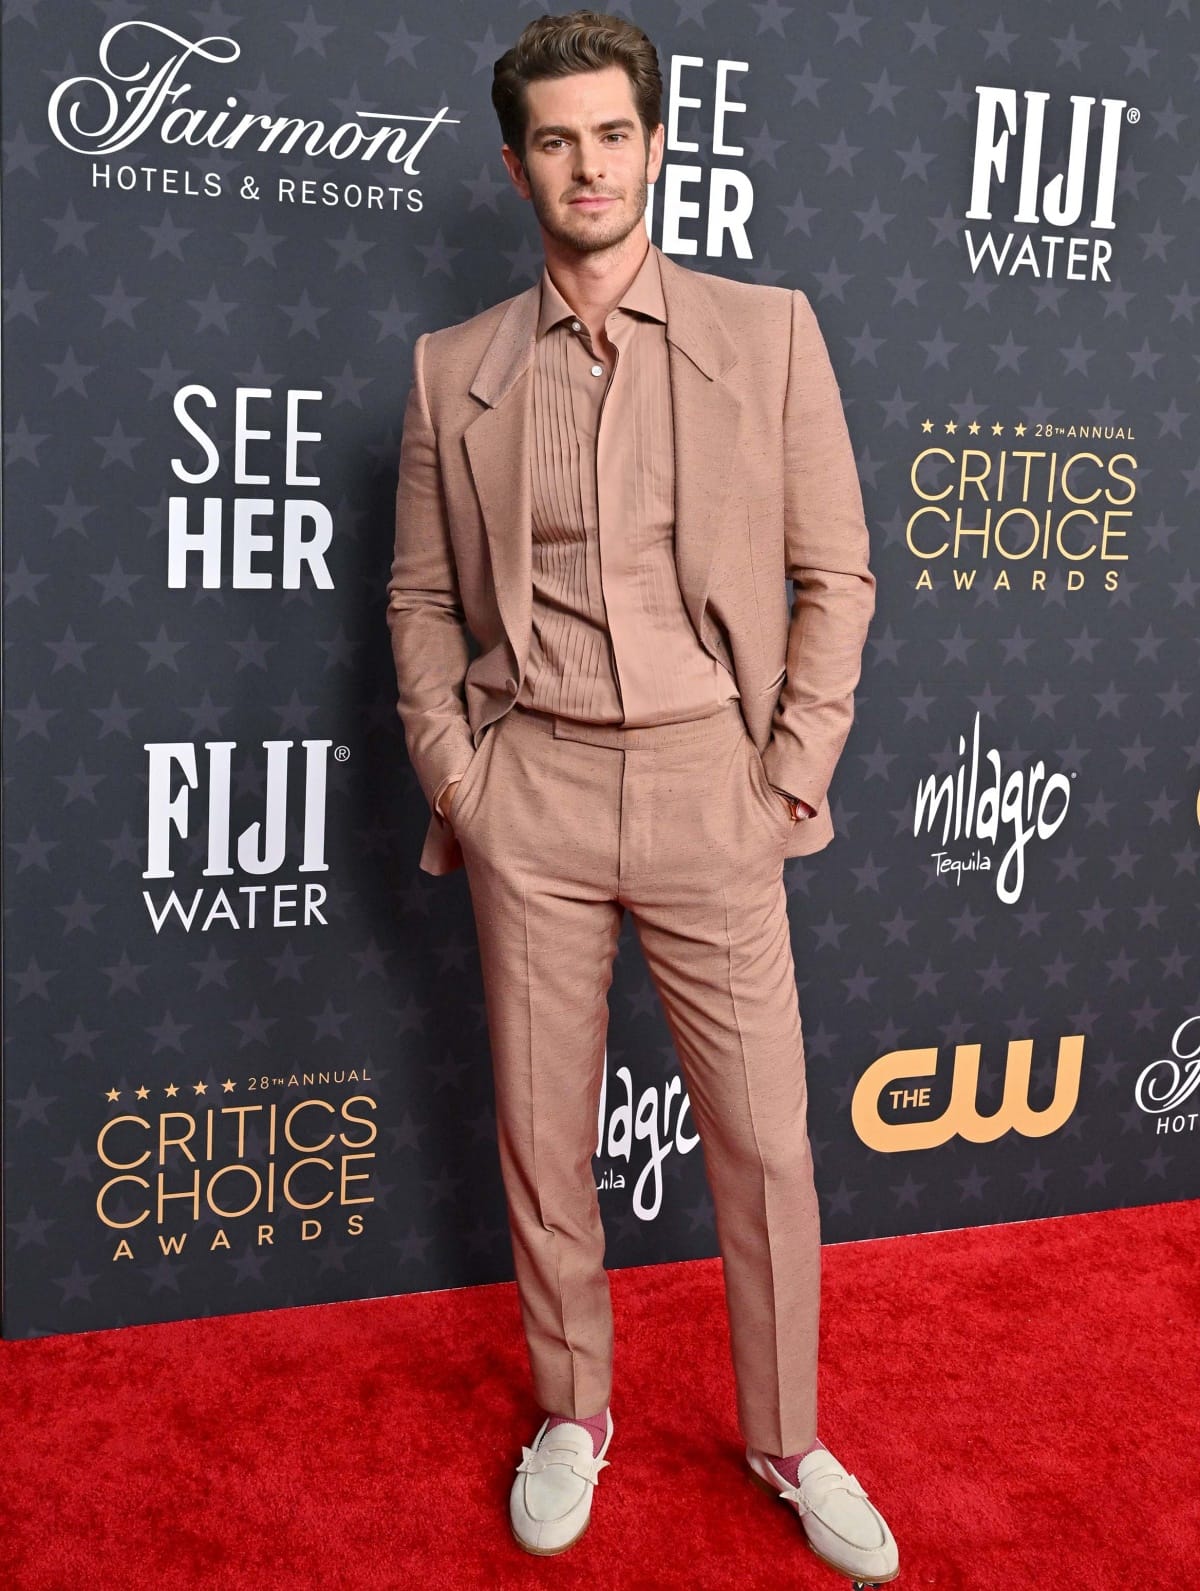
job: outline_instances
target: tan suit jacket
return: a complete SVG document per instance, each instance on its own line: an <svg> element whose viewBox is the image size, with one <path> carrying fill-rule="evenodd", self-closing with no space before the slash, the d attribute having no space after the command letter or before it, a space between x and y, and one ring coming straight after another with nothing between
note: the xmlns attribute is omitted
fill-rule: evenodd
<svg viewBox="0 0 1200 1591"><path fill-rule="evenodd" d="M835 835L826 793L853 720L853 698L876 594L861 492L835 375L812 308L803 291L732 281L689 268L659 254L665 301L675 449L675 558L681 594L702 645L734 673L745 722L772 783L808 801L816 815L795 823L784 854L796 857L823 849ZM532 358L540 291L538 283L464 322L418 337L405 415L395 505L395 543L387 612L407 753L432 812L418 866L440 875L463 865L451 824L431 808L443 778L464 773L489 725L509 709L520 687L530 647L532 603L530 485ZM785 578L794 581L790 613Z"/></svg>

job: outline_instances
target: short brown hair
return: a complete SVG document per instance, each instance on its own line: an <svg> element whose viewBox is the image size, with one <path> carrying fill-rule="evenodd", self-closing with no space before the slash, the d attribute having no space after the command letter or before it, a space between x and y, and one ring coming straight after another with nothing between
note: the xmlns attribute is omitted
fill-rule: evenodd
<svg viewBox="0 0 1200 1591"><path fill-rule="evenodd" d="M662 79L655 47L643 30L622 18L585 9L558 16L543 15L528 23L513 46L495 62L491 98L499 121L503 140L524 162L527 125L526 85L536 79L555 78L617 65L627 71L645 140L661 120Z"/></svg>

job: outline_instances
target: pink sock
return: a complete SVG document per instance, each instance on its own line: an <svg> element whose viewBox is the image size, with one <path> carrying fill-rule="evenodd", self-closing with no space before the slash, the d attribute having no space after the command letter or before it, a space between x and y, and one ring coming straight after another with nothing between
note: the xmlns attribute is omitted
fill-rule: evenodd
<svg viewBox="0 0 1200 1591"><path fill-rule="evenodd" d="M607 1432L607 1407L594 1416L586 1418L553 1414L549 1417L548 1431L561 1423L572 1423L583 1427L591 1434L593 1442L593 1457L598 1456Z"/></svg>
<svg viewBox="0 0 1200 1591"><path fill-rule="evenodd" d="M775 1468L785 1479L789 1485L793 1486L797 1484L797 1473L800 1461L809 1453L816 1450L825 1448L825 1444L818 1438L809 1447L798 1453L784 1457L778 1457L768 1454L767 1456Z"/></svg>

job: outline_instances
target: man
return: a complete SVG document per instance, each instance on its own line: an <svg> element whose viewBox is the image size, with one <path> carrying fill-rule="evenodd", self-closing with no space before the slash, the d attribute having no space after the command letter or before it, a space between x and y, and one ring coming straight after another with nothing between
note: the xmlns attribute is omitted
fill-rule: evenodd
<svg viewBox="0 0 1200 1591"><path fill-rule="evenodd" d="M612 1319L593 1166L613 958L625 909L631 913L678 1052L714 1198L745 1456L755 1478L798 1510L809 1545L843 1573L881 1583L899 1572L895 1539L864 1490L815 1436L821 1236L807 1129L804 1061L782 859L816 852L834 836L826 792L849 729L874 592L862 502L836 380L804 293L732 282L678 265L648 241L646 193L662 167L661 79L653 44L621 18L579 12L534 20L496 65L493 92L510 180L535 211L546 257L539 283L466 322L417 338L401 453L388 613L407 751L432 811L420 866L438 875L465 864L477 926L496 1091L499 1144L522 1319L543 1421L519 1464L510 1495L511 1530L529 1552L559 1553L583 1534L611 1438ZM466 629L481 648L469 663Z"/></svg>

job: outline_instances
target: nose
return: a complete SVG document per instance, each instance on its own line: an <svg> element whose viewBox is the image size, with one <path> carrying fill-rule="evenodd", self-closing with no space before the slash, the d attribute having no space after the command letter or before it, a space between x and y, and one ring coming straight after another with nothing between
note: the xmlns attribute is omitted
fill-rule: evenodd
<svg viewBox="0 0 1200 1591"><path fill-rule="evenodd" d="M576 155L573 164L573 175L576 181L582 183L593 183L602 178L604 170L604 146L583 139L576 147Z"/></svg>

